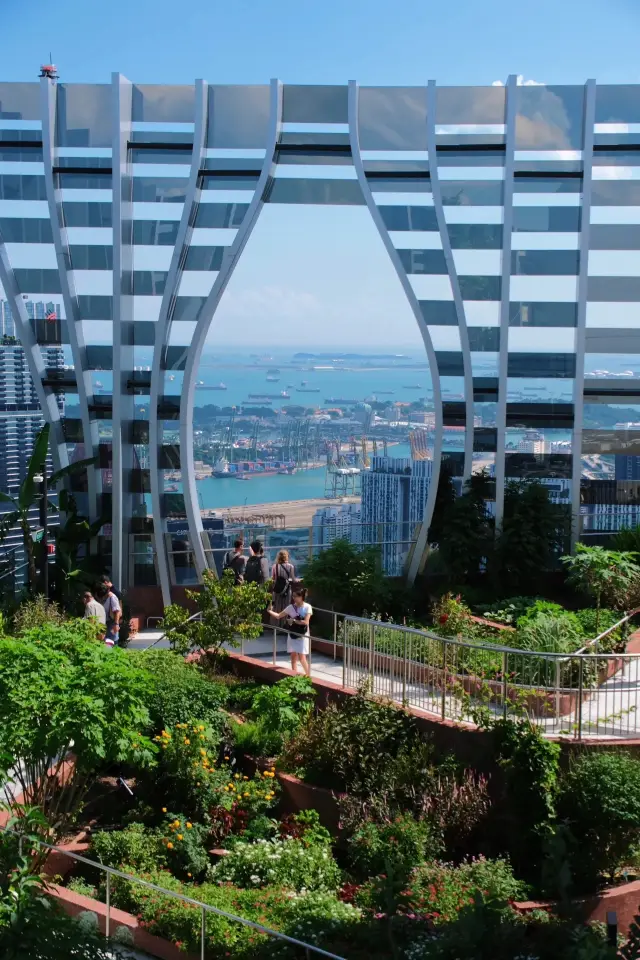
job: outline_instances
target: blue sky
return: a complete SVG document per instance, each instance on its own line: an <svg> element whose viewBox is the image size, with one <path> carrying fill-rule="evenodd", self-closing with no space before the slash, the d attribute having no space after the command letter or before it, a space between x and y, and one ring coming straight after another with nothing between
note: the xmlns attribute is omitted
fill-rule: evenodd
<svg viewBox="0 0 640 960"><path fill-rule="evenodd" d="M607 83L640 82L637 48L640 8L637 0L460 0L454 3L429 0L230 0L194 4L169 0L110 0L106 5L83 0L2 0L2 80L32 80L51 51L64 81L107 83L114 69L139 82L191 83L197 76L216 83L261 83L275 76L285 82L312 83L420 84L433 77L441 84L487 84L513 73L545 83L580 83L590 76ZM363 208L298 208L266 207L226 293L211 336L218 342L238 342L238 331L257 342L266 325L276 341L339 342L409 343L416 340L415 324L376 231Z"/></svg>

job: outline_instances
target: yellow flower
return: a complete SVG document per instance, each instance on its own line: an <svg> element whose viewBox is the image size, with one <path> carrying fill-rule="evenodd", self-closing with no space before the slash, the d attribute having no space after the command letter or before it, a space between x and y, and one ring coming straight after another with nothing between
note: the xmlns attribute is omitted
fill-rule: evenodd
<svg viewBox="0 0 640 960"><path fill-rule="evenodd" d="M201 748L200 750L200 754L203 756L205 756L207 755L207 751L205 749Z"/></svg>
<svg viewBox="0 0 640 960"><path fill-rule="evenodd" d="M248 781L249 778L246 776L244 776L243 779L244 781Z"/></svg>
<svg viewBox="0 0 640 960"><path fill-rule="evenodd" d="M186 828L188 829L192 829L192 825L193 826L191 822L187 822L186 824Z"/></svg>
<svg viewBox="0 0 640 960"><path fill-rule="evenodd" d="M189 739L185 737L184 739L184 743L187 745L191 744Z"/></svg>
<svg viewBox="0 0 640 960"><path fill-rule="evenodd" d="M235 776L234 774L235 779L240 779L240 775L236 773Z"/></svg>
<svg viewBox="0 0 640 960"><path fill-rule="evenodd" d="M162 810L163 813L166 813L167 812L167 808L165 807L163 807Z"/></svg>
<svg viewBox="0 0 640 960"><path fill-rule="evenodd" d="M250 796L249 792L245 792L243 795L245 798Z"/></svg>
<svg viewBox="0 0 640 960"><path fill-rule="evenodd" d="M187 874L190 879L192 876L192 875L189 871L188 874Z"/></svg>
<svg viewBox="0 0 640 960"><path fill-rule="evenodd" d="M183 835L181 834L177 834L177 839L180 841L184 840L183 839Z"/></svg>
<svg viewBox="0 0 640 960"><path fill-rule="evenodd" d="M205 728L204 725L200 725L199 728L200 731L204 731Z"/></svg>
<svg viewBox="0 0 640 960"><path fill-rule="evenodd" d="M180 826L180 822L177 818L174 822L173 826L177 827L176 828Z"/></svg>
<svg viewBox="0 0 640 960"><path fill-rule="evenodd" d="M206 739L205 738L203 734L200 734L200 739L202 740Z"/></svg>
<svg viewBox="0 0 640 960"><path fill-rule="evenodd" d="M173 849L173 843L169 841L168 843L167 841L167 848L169 849Z"/></svg>

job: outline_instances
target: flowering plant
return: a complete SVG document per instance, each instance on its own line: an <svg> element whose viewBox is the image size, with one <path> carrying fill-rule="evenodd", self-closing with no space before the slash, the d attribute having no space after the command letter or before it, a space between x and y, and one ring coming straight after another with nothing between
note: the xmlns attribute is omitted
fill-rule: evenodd
<svg viewBox="0 0 640 960"><path fill-rule="evenodd" d="M208 856L206 842L209 832L208 827L193 822L185 816L176 816L169 814L162 827L162 843L166 851L166 860L173 874L187 880L194 880L202 878L210 861Z"/></svg>
<svg viewBox="0 0 640 960"><path fill-rule="evenodd" d="M271 886L282 886L295 892L324 890L336 891L340 884L340 871L328 847L324 845L307 846L301 841L290 839L274 839L236 845L228 855L210 870L210 879L220 883L230 883L243 888Z"/></svg>

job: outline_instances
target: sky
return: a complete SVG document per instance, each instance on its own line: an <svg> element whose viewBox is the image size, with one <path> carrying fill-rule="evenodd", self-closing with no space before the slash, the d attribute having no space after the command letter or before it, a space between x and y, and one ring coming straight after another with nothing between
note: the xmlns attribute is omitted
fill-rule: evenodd
<svg viewBox="0 0 640 960"><path fill-rule="evenodd" d="M114 70L139 83L191 83L198 77L213 83L266 83L274 76L286 83L344 83L353 79L368 85L420 85L432 78L445 85L488 84L514 73L542 83L581 83L593 76L601 83L639 83L640 77L637 43L640 15L639 0L458 0L454 3L430 0L230 0L188 4L174 0L111 0L106 4L73 0L0 0L3 38L0 80L33 80L50 51L64 81L108 83ZM213 343L270 342L355 343L390 344L418 342L416 324L377 233L365 208L265 206L224 296L209 337Z"/></svg>

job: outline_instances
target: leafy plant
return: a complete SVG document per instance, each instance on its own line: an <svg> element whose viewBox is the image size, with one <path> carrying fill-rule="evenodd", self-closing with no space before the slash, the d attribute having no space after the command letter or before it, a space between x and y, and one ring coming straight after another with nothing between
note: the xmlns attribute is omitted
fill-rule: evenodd
<svg viewBox="0 0 640 960"><path fill-rule="evenodd" d="M377 547L368 547L360 548L343 539L337 539L328 547L312 558L305 570L305 583L332 602L339 609L348 605L349 610L361 612L365 609L375 609L386 612L390 597L390 586L382 568L380 553Z"/></svg>
<svg viewBox="0 0 640 960"><path fill-rule="evenodd" d="M315 699L315 689L310 679L306 676L286 677L272 685L265 685L258 688L253 697L248 713L252 720L243 724L237 724L235 728L235 742L237 748L252 756L274 756L280 752L285 741L296 732L305 718L309 716Z"/></svg>
<svg viewBox="0 0 640 960"><path fill-rule="evenodd" d="M575 615L566 612L561 609L561 616L553 612L540 612L531 616L525 615L518 620L516 634L510 637L510 645L523 650L553 653L569 653L574 652L582 646L583 636L580 623Z"/></svg>
<svg viewBox="0 0 640 960"><path fill-rule="evenodd" d="M201 879L205 873L210 862L206 847L206 840L209 833L209 828L201 824L192 822L188 817L178 815L168 814L162 828L163 837L162 842L166 852L166 861L173 874L186 879Z"/></svg>
<svg viewBox="0 0 640 960"><path fill-rule="evenodd" d="M99 862L108 866L136 873L151 871L166 866L167 858L160 834L156 831L149 830L144 824L133 822L123 829L110 831L97 831L91 836L90 858L95 857Z"/></svg>
<svg viewBox="0 0 640 960"><path fill-rule="evenodd" d="M512 625L542 598L525 596L514 596L506 599L492 603L485 603L479 606L475 606L477 614L489 620L507 625Z"/></svg>
<svg viewBox="0 0 640 960"><path fill-rule="evenodd" d="M369 821L362 824L349 840L350 850L350 864L357 877L364 879L384 873L402 876L407 880L414 869L429 859L434 859L442 853L442 842L440 833L427 821L417 821L410 814L399 815L392 823L379 824Z"/></svg>
<svg viewBox="0 0 640 960"><path fill-rule="evenodd" d="M330 846L332 841L331 835L327 829L321 825L319 814L315 809L310 808L288 816L282 819L279 826L279 832L281 840L287 838L301 840L306 846L317 845Z"/></svg>
<svg viewBox="0 0 640 960"><path fill-rule="evenodd" d="M38 628L48 624L59 625L65 621L65 616L57 604L49 601L41 593L31 598L25 599L18 607L12 618L13 634L18 636L29 630Z"/></svg>
<svg viewBox="0 0 640 960"><path fill-rule="evenodd" d="M494 537L494 522L487 508L494 483L485 471L470 476L462 494L451 501L447 506L443 526L443 535L438 542L438 548L451 582L459 586L477 575L486 564L487 558L493 551Z"/></svg>
<svg viewBox="0 0 640 960"><path fill-rule="evenodd" d="M594 596L596 603L596 630L600 633L600 621L599 614L603 596L609 597L617 605L622 603L631 587L640 577L640 569L636 562L636 554L607 550L599 546L590 547L578 542L575 554L561 558L569 572L569 581L579 589Z"/></svg>
<svg viewBox="0 0 640 960"><path fill-rule="evenodd" d="M98 767L106 763L134 761L140 766L151 764L156 750L143 733L150 721L145 705L149 692L149 679L147 673L132 666L122 651L92 644L74 624L50 626L24 634L20 639L0 638L0 755L8 758L13 782L5 780L3 784L6 800L12 811L19 813L15 795L22 791L22 804L42 809L54 837L67 826L77 810ZM67 767L66 761L73 748L75 763Z"/></svg>
<svg viewBox="0 0 640 960"><path fill-rule="evenodd" d="M617 869L632 855L632 850L640 841L640 761L625 753L595 751L578 757L560 782L558 801L558 818L567 824L575 841L568 850L574 881L582 889L593 890L600 878L612 879Z"/></svg>
<svg viewBox="0 0 640 960"><path fill-rule="evenodd" d="M461 596L448 593L438 599L432 609L433 628L439 635L448 637L459 636L466 638L472 635L476 631L470 608L462 601Z"/></svg>
<svg viewBox="0 0 640 960"><path fill-rule="evenodd" d="M201 616L201 620L191 620L189 611L175 604L164 609L165 628L172 631L170 637L172 648L178 652L185 654L194 649L207 650L211 655L220 656L225 647L239 647L239 638L252 639L259 637L262 632L262 617L269 595L267 586L248 581L236 586L233 571L227 570L219 580L213 571L208 570L203 573L203 584L199 591L186 590L186 595L195 605Z"/></svg>
<svg viewBox="0 0 640 960"><path fill-rule="evenodd" d="M340 884L340 871L327 845L307 845L300 841L291 839L260 841L249 844L239 844L210 871L210 878L217 883L231 883L240 887L280 886L295 892L325 890L337 890Z"/></svg>

